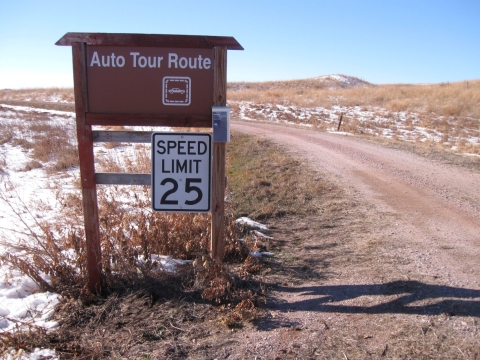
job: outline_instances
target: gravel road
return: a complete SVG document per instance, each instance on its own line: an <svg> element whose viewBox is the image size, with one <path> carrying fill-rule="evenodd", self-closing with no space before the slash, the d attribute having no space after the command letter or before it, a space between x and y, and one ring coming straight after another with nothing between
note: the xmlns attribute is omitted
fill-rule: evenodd
<svg viewBox="0 0 480 360"><path fill-rule="evenodd" d="M480 172L419 156L410 152L393 149L360 140L354 137L262 123L234 121L231 129L270 139L284 145L316 170L327 174L351 196L361 202L367 204L379 214L394 213L397 220L393 227L383 229L386 236L395 235L392 239L401 239L407 249L402 256L410 257L409 261L416 264L418 272L443 279L445 284L480 289Z"/></svg>

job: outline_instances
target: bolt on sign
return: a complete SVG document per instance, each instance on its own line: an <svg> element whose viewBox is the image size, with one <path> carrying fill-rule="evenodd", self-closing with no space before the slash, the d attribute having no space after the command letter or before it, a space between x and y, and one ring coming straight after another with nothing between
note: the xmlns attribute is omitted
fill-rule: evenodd
<svg viewBox="0 0 480 360"><path fill-rule="evenodd" d="M232 37L144 34L84 33L66 33L55 45L72 46L75 108L83 203L89 289L97 293L101 287L101 254L96 184L155 185L152 208L157 211L174 211L211 212L211 256L221 262L223 258L224 238L225 143L211 143L211 134L199 133L164 134L138 131L115 131L93 130L91 126L148 126L191 127L212 128L212 107L226 105L226 80L227 50L243 50L242 46ZM153 174L99 173L95 172L93 142L136 142L151 143L154 138L156 142L152 144Z"/></svg>

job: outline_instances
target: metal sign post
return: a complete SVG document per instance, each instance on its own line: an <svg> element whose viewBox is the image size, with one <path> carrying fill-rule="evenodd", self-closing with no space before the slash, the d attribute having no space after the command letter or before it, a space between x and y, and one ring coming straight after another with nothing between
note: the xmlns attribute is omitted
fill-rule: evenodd
<svg viewBox="0 0 480 360"><path fill-rule="evenodd" d="M243 50L242 46L232 37L141 34L82 33L66 33L55 45L72 46L76 120L83 202L89 288L93 292L100 292L102 266L96 184L122 184L151 185L151 174L95 173L93 143L111 141L134 142L150 142L151 135L140 132L122 131L112 132L91 130L93 125L114 126L155 126L212 128L212 106L226 106L226 50ZM214 143L212 150L212 228L211 251L214 258L221 262L223 257L224 239L223 225L225 181L225 143ZM203 191L195 177L187 177L181 189L193 198L185 197L183 206L201 206L206 209L203 203ZM167 195L164 200L168 202L177 201ZM173 182L166 181L167 185L175 186ZM201 190L202 199L197 202ZM176 178L169 178L179 182Z"/></svg>

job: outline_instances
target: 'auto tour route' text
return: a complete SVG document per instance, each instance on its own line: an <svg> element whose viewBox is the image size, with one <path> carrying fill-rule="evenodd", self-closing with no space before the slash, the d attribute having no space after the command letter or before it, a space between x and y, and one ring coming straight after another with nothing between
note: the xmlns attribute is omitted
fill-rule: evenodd
<svg viewBox="0 0 480 360"><path fill-rule="evenodd" d="M210 58L205 58L200 55L197 57L180 57L175 53L168 53L168 63L167 65L169 69L187 69L185 68L194 69L210 69L212 62ZM92 67L96 66L99 67L124 67L127 62L124 56L120 55L116 55L112 51L111 55L98 55L98 51L94 51L89 66ZM137 67L144 68L161 68L164 57L162 56L144 56L139 53L141 52L130 52L131 60L130 65L135 68Z"/></svg>

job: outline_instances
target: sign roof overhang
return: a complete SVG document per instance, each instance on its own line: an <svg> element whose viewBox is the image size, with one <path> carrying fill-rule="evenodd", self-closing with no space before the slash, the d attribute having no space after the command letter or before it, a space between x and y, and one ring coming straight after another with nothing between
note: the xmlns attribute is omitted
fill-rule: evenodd
<svg viewBox="0 0 480 360"><path fill-rule="evenodd" d="M54 44L61 46L70 46L75 42L86 43L87 45L110 46L131 46L154 47L208 48L213 48L218 46L227 47L228 50L245 50L234 37L214 36L182 35L152 34L137 34L115 33L84 33L68 32Z"/></svg>

